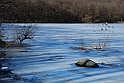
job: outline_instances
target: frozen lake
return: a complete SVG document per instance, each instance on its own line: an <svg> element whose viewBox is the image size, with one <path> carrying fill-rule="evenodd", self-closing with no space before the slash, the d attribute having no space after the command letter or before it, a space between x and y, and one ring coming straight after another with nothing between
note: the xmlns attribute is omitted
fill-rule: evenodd
<svg viewBox="0 0 124 83"><path fill-rule="evenodd" d="M35 36L33 41L25 41L25 43L31 44L25 47L14 48L10 50L10 54L8 55L10 58L7 63L10 64L10 65L13 70L12 72L19 76L20 77L17 81L27 83L118 83L116 82L123 83L124 81L124 30L124 24L107 24L109 25L101 24L32 24L32 27L33 26L38 28L38 29ZM105 63L109 65L102 65L98 68L91 68L79 67L75 66L75 63L79 60L84 58L87 58L92 60L96 62L97 63ZM72 48L76 47L80 47L83 45L86 47L91 47L97 45L102 45L106 36L108 37L107 42L107 46L102 50L93 49L89 50L78 50ZM31 25L31 24L14 24L14 26L21 26L25 25L26 26ZM7 24L2 25L5 27L11 26L13 25Z"/></svg>

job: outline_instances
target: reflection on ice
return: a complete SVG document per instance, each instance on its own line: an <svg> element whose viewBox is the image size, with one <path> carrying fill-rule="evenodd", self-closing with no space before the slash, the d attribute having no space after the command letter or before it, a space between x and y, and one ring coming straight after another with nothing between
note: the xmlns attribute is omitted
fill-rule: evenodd
<svg viewBox="0 0 124 83"><path fill-rule="evenodd" d="M20 48L12 48L11 51L11 57L8 63L12 64L13 70L13 72L21 77L20 80L23 80L24 82L39 83L69 83L67 82L76 83L83 83L81 82L90 83L88 82L95 83L99 83L118 82L123 83L124 79L123 80L124 74L123 75L124 70L124 42L123 44L124 39L122 35L124 35L123 30L124 25L122 24L109 24L107 25L114 26L114 30L113 28L115 34L109 34L107 42L107 46L103 51L99 50L81 50L71 49L74 47L80 47L83 45L89 48L93 45L103 45L104 37L103 31L102 33L101 31L102 25L94 24L35 24L35 28L37 26L39 29L37 33L36 37L34 37L34 42L30 42L31 45ZM78 67L74 65L74 63L83 58L87 58L92 60L101 65L100 68L92 68ZM16 25L24 25L22 24L13 24ZM100 33L94 33L99 31L100 29ZM30 43L28 42L24 41L26 42L24 43ZM3 25L7 25L9 24L5 24ZM28 25L30 24L25 24Z"/></svg>

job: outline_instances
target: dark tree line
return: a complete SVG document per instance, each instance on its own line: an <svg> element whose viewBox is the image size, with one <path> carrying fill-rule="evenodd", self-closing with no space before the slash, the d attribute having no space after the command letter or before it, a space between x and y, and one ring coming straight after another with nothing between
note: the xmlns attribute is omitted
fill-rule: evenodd
<svg viewBox="0 0 124 83"><path fill-rule="evenodd" d="M105 22L109 22L113 23L120 22L124 21L124 0L43 0L47 3L53 5L57 5L67 10L68 11L69 11L74 15L78 17L80 22L86 23L86 22L90 23L88 22L92 23Z"/></svg>
<svg viewBox="0 0 124 83"><path fill-rule="evenodd" d="M0 0L0 21L3 22L34 22L51 23L86 23L86 22L90 23L107 22L115 23L118 22L122 22L124 19L124 0L20 0L22 1L16 0Z"/></svg>
<svg viewBox="0 0 124 83"><path fill-rule="evenodd" d="M68 23L73 22L75 22L76 17L70 12L62 8L58 8L58 7L47 4L41 1L40 1L36 3L32 3L16 2L15 0L15 2L11 0L10 1L8 0L6 1L8 2L4 2L7 0L5 0L0 4L0 19L4 22L44 22L42 23L47 22L51 22L49 23L58 22L68 22L66 23L70 22Z"/></svg>

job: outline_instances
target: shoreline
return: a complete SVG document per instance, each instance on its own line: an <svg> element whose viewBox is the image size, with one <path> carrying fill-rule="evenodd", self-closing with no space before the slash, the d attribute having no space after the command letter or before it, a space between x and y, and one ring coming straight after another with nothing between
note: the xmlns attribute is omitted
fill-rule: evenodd
<svg viewBox="0 0 124 83"><path fill-rule="evenodd" d="M11 23L9 24L13 23L18 24L19 23L32 24L32 23L39 24L103 24L101 23L84 23L78 22L80 23L72 22L74 23L69 22L71 23L65 22L66 23L62 22L3 22L0 24L5 23ZM117 23L107 23L110 24L124 24L124 22L119 22ZM105 24L105 22L102 23Z"/></svg>

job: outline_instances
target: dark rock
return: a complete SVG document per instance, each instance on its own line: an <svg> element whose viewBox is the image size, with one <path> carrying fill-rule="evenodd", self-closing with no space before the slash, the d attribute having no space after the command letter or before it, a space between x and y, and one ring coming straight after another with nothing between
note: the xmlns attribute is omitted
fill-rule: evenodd
<svg viewBox="0 0 124 83"><path fill-rule="evenodd" d="M100 66L98 64L91 60L87 59L82 59L80 60L76 63L75 64L76 66L85 67L98 68Z"/></svg>
<svg viewBox="0 0 124 83"><path fill-rule="evenodd" d="M0 39L0 46L4 46L5 45L5 41L4 41Z"/></svg>

